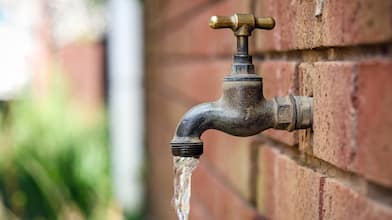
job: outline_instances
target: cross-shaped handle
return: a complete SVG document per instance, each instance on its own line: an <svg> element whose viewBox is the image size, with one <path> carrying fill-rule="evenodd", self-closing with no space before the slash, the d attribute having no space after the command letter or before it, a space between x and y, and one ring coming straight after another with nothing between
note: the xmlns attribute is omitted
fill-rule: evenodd
<svg viewBox="0 0 392 220"><path fill-rule="evenodd" d="M228 28L232 29L236 36L250 36L254 29L273 29L275 25L275 20L271 17L262 17L258 18L251 14L241 14L237 13L232 16L212 16L209 23L210 27L215 29Z"/></svg>

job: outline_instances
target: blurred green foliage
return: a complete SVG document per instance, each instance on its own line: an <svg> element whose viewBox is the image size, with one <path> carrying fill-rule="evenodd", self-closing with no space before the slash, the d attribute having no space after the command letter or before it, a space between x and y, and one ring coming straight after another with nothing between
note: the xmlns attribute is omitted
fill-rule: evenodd
<svg viewBox="0 0 392 220"><path fill-rule="evenodd" d="M98 116L93 120L89 120L65 101L65 95L60 92L55 92L46 100L38 101L28 98L11 103L7 114L1 114L0 127L0 189L2 205L0 209L0 219L107 219L107 212L112 203L109 167L108 138L106 121L103 115Z"/></svg>

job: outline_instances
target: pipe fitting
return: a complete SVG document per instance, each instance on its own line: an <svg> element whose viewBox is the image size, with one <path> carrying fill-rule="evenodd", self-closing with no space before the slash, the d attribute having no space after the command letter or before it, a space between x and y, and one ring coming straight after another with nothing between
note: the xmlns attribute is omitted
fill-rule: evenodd
<svg viewBox="0 0 392 220"><path fill-rule="evenodd" d="M303 129L308 128L312 126L312 98L308 97L296 96L289 95L282 97L275 97L273 100L275 104L274 113L275 123L274 127L275 129L292 131L296 129Z"/></svg>
<svg viewBox="0 0 392 220"><path fill-rule="evenodd" d="M313 120L313 99L312 97L300 96L294 96L294 98L296 105L296 124L295 129L301 129L312 128Z"/></svg>

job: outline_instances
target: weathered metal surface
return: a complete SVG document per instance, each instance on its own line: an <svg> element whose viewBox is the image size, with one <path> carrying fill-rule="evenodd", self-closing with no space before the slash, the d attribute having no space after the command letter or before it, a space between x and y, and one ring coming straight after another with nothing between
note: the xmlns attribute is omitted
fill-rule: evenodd
<svg viewBox="0 0 392 220"><path fill-rule="evenodd" d="M243 14L237 13L232 16L228 17L229 16L212 16L209 23L210 27L215 29L228 28L232 29L236 36L250 36L254 29L273 29L275 25L275 21L272 17L268 17L258 18L251 14Z"/></svg>
<svg viewBox="0 0 392 220"><path fill-rule="evenodd" d="M248 55L248 37L254 28L272 29L275 23L272 18L256 18L252 15L237 14L231 17L211 17L210 26L214 28L231 28L235 31L237 38L237 53L233 56L232 72L229 76L225 77L223 84L223 93L221 98L215 102L205 103L195 106L186 113L178 124L174 137L171 143L172 150L172 154L176 156L191 157L199 157L203 152L203 143L200 138L204 131L210 129L216 129L235 136L249 136L257 134L269 128L272 128L291 131L297 129L311 128L312 124L312 98L308 97L293 96L277 97L271 100L266 100L263 95L262 78L255 74L252 62L252 57ZM249 32L236 33L242 28L246 28Z"/></svg>

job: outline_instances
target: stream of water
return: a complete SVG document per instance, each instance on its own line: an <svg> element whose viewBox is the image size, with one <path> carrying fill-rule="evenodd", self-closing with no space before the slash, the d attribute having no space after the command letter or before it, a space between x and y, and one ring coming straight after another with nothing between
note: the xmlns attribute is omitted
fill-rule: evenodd
<svg viewBox="0 0 392 220"><path fill-rule="evenodd" d="M199 160L195 158L191 157L173 157L174 169L174 191L173 204L176 210L177 215L179 220L188 220L189 213L190 209L191 183L191 178L193 170L198 166Z"/></svg>

